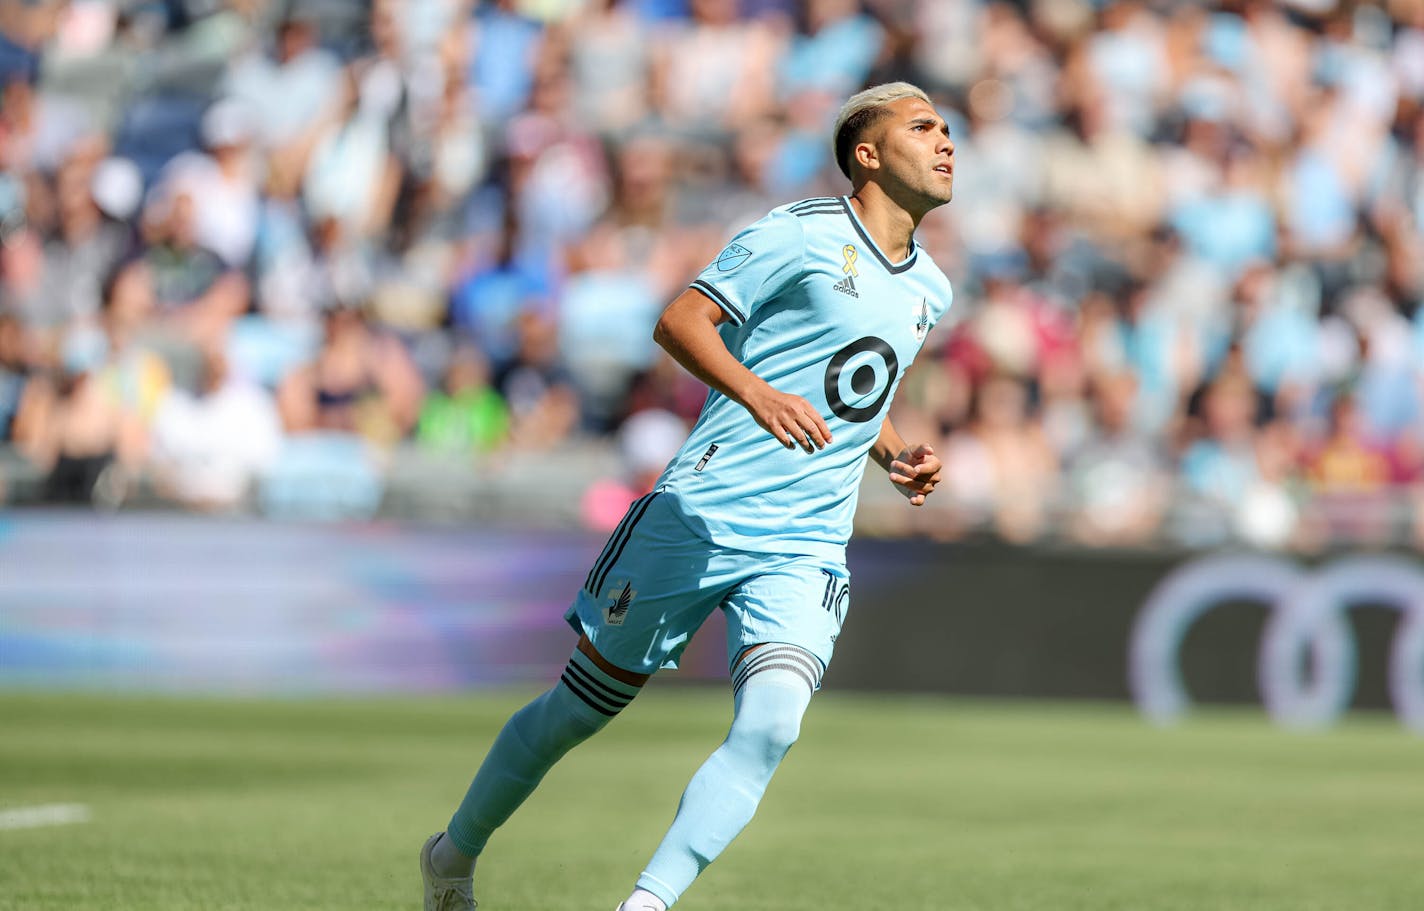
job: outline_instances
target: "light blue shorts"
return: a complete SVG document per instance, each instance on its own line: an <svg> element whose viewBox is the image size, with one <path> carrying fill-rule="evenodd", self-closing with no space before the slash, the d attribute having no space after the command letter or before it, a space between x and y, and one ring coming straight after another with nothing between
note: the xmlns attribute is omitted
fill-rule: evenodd
<svg viewBox="0 0 1424 911"><path fill-rule="evenodd" d="M844 564L818 557L747 552L713 545L690 530L669 505L670 492L655 491L634 503L601 552L565 616L576 631L586 635L599 653L616 666L638 673L652 673L660 668L675 668L682 650L715 608L726 613L728 667L749 646L765 643L792 643L816 656L824 668L829 665L836 640L849 607L849 576Z"/></svg>

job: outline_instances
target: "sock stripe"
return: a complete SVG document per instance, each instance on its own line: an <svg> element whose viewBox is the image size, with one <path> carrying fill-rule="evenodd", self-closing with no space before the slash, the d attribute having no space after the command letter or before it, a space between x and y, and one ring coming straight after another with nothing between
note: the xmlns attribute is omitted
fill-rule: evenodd
<svg viewBox="0 0 1424 911"><path fill-rule="evenodd" d="M765 671L776 670L784 670L789 671L797 675L806 683L810 690L814 692L816 688L815 680L805 669L804 665L791 662L773 662L760 665L750 672L740 685L734 687L734 694L739 692L752 677Z"/></svg>
<svg viewBox="0 0 1424 911"><path fill-rule="evenodd" d="M733 685L734 694L740 691L750 677L765 670L778 669L791 670L803 678L813 691L817 688L821 674L819 661L802 649L792 646L777 647L760 649L744 661L741 667L734 676Z"/></svg>
<svg viewBox="0 0 1424 911"><path fill-rule="evenodd" d="M758 649L745 659L740 669L738 676L743 676L748 670L765 661L776 659L789 659L803 662L807 668L814 676L819 677L822 669L819 660L805 650L796 646L780 645Z"/></svg>
<svg viewBox="0 0 1424 911"><path fill-rule="evenodd" d="M586 676L571 665L565 669L563 677L567 678L581 687L583 692L587 693L589 697L597 701L605 707L616 712L628 703L610 698L598 689Z"/></svg>
<svg viewBox="0 0 1424 911"><path fill-rule="evenodd" d="M772 661L790 661L800 664L813 679L819 679L821 671L819 663L810 655L798 649L790 648L786 649L768 650L758 654L747 660L737 674L735 678L738 686L762 665Z"/></svg>
<svg viewBox="0 0 1424 911"><path fill-rule="evenodd" d="M618 545L611 558L603 567L601 572L594 581L594 588L589 592L595 595L601 591L610 570L616 565L628 543L637 525L653 501L659 495L660 491L654 491L642 500L636 515L625 529L622 541Z"/></svg>
<svg viewBox="0 0 1424 911"><path fill-rule="evenodd" d="M566 669L565 676L571 677L585 688L591 696L616 712L627 706L631 702L631 698L617 694L600 684L575 665L571 663Z"/></svg>
<svg viewBox="0 0 1424 911"><path fill-rule="evenodd" d="M566 671L561 677L561 682L583 702L596 711L610 718L618 714L618 710L610 710L604 707L582 688Z"/></svg>
<svg viewBox="0 0 1424 911"><path fill-rule="evenodd" d="M641 687L636 685L624 683L613 678L600 669L590 658L576 649L569 663L580 670L591 680L596 683L614 697L630 701L640 692Z"/></svg>
<svg viewBox="0 0 1424 911"><path fill-rule="evenodd" d="M594 565L587 575L584 586L585 590L595 596L599 593L592 588L593 581L614 547L614 543L625 531L636 509L652 494L648 494L632 503L629 508L604 547Z"/></svg>

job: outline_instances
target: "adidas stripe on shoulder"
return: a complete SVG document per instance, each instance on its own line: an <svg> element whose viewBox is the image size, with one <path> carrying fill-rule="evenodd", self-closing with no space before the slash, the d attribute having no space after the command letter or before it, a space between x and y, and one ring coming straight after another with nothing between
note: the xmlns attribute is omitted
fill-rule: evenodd
<svg viewBox="0 0 1424 911"><path fill-rule="evenodd" d="M836 214L843 213L844 209L841 200L837 197L816 197L793 204L786 210L799 217L822 214Z"/></svg>

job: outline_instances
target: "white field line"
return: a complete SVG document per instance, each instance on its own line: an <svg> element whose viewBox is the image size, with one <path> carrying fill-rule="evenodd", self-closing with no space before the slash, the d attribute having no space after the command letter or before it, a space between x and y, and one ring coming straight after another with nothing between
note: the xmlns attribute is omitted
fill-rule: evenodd
<svg viewBox="0 0 1424 911"><path fill-rule="evenodd" d="M90 820L91 813L88 807L82 804L49 804L27 807L0 809L0 830L10 830L83 823Z"/></svg>

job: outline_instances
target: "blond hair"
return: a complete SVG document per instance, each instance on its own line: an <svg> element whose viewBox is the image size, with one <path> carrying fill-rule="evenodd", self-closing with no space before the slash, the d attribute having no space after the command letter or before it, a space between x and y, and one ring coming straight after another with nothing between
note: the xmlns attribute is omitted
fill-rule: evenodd
<svg viewBox="0 0 1424 911"><path fill-rule="evenodd" d="M893 82L870 87L850 97L843 105L836 119L833 131L833 152L836 162L847 178L851 178L850 164L851 151L869 127L887 114L886 105L905 98L916 98L932 104L926 93L918 87L906 82Z"/></svg>

